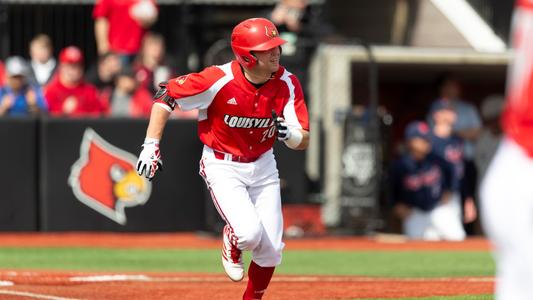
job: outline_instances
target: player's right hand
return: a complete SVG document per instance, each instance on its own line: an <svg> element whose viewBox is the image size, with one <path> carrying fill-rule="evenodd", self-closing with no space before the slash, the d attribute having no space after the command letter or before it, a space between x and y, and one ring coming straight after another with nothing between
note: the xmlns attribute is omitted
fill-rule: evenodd
<svg viewBox="0 0 533 300"><path fill-rule="evenodd" d="M283 141L285 141L289 139L291 135L291 131L290 131L287 123L283 117L279 117L273 109L272 112L272 116L277 132L277 136L278 140Z"/></svg>
<svg viewBox="0 0 533 300"><path fill-rule="evenodd" d="M162 166L163 164L159 147L159 142L147 139L142 146L142 150L139 156L137 164L137 171L140 176L144 176L150 180L150 181L154 178L156 171L160 169L163 170Z"/></svg>

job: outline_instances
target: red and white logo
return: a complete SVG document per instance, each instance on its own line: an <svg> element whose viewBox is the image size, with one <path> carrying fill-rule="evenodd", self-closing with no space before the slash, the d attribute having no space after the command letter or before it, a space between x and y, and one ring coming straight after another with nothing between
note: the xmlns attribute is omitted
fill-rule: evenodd
<svg viewBox="0 0 533 300"><path fill-rule="evenodd" d="M135 166L137 160L136 156L112 145L99 136L92 128L86 128L80 148L80 158L72 165L69 183L77 199L94 210L122 225L126 224L125 207L131 207L145 204L151 193L151 182L137 174Z"/></svg>

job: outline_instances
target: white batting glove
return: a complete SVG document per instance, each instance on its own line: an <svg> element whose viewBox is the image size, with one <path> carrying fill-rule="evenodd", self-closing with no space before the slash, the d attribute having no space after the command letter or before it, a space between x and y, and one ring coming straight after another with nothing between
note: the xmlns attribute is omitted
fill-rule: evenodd
<svg viewBox="0 0 533 300"><path fill-rule="evenodd" d="M163 164L159 147L159 141L156 139L146 138L144 143L142 146L142 150L139 156L137 164L137 171L140 176L144 176L143 175L151 181L154 177L157 170L161 169L161 171L163 170L162 166Z"/></svg>
<svg viewBox="0 0 533 300"><path fill-rule="evenodd" d="M272 113L273 119L276 127L277 133L277 139L281 141L285 141L289 139L291 136L291 131L290 131L287 123L283 117L279 117L273 110Z"/></svg>

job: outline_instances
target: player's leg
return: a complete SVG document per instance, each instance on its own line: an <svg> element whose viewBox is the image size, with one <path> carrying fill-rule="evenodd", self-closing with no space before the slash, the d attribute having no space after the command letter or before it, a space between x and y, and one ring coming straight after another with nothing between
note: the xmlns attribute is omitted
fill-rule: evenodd
<svg viewBox="0 0 533 300"><path fill-rule="evenodd" d="M245 184L240 175L242 166L235 163L203 157L200 163L200 173L204 178L210 190L214 205L223 219L226 221L227 225L224 230L223 241L223 255L222 259L226 273L232 280L237 281L241 280L244 273L243 269L241 251L255 249L261 240L262 227L251 200Z"/></svg>
<svg viewBox="0 0 533 300"><path fill-rule="evenodd" d="M533 193L533 160L525 154L523 150L513 142L509 140L504 140L489 168L481 186L481 204L484 228L495 245L495 257L497 270L496 293L496 300L521 300L530 299L533 294L533 250Z"/></svg>
<svg viewBox="0 0 533 300"><path fill-rule="evenodd" d="M280 188L278 177L276 172L276 180L260 186L253 186L249 188L249 192L256 209L257 214L261 221L263 231L261 240L258 246L252 251L252 260L248 272L249 281L243 299L260 299L268 286L274 271L275 267L281 263L282 250L284 246L282 241L283 229L283 223L281 207Z"/></svg>
<svg viewBox="0 0 533 300"><path fill-rule="evenodd" d="M269 283L274 271L274 268L281 263L281 253L284 246L282 241L283 229L279 176L274 157L272 153L265 153L261 159L256 162L254 173L257 180L249 183L248 191L262 226L262 235L260 243L252 252L252 260L248 273L249 281L243 299L247 300L252 299L261 299Z"/></svg>
<svg viewBox="0 0 533 300"><path fill-rule="evenodd" d="M457 193L453 193L449 200L445 203L440 204L431 212L431 221L441 239L452 241L460 241L465 239L466 235L462 222L460 199L460 195Z"/></svg>
<svg viewBox="0 0 533 300"><path fill-rule="evenodd" d="M404 220L402 225L404 234L410 239L432 239L428 235L431 233L425 233L432 230L431 227L430 216L428 212L425 212L415 208L412 208L411 213L408 217Z"/></svg>

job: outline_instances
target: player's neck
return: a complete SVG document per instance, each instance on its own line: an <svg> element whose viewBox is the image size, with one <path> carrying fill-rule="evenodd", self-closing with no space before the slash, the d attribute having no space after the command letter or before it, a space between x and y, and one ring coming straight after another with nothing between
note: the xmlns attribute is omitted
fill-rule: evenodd
<svg viewBox="0 0 533 300"><path fill-rule="evenodd" d="M272 74L271 73L263 72L256 70L247 69L243 67L241 67L241 69L246 79L251 83L255 85L261 85L265 83L272 78Z"/></svg>

